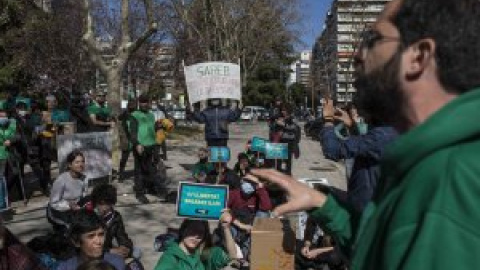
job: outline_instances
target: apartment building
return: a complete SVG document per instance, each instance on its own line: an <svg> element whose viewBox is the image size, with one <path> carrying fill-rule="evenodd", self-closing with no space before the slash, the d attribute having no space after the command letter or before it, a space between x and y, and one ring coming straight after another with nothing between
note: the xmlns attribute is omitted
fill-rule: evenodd
<svg viewBox="0 0 480 270"><path fill-rule="evenodd" d="M316 91L320 92L324 95L328 95L338 103L343 104L351 102L356 91L353 86L353 57L360 41L361 35L367 25L375 22L376 18L383 9L385 4L391 0L334 0L331 8L327 16L321 36L317 40L313 48L312 63L311 73L314 78L313 85Z"/></svg>

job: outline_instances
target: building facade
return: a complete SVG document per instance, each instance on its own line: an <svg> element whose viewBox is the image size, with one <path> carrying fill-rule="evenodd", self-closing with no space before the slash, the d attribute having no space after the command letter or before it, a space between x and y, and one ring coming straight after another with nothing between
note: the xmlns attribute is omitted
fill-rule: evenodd
<svg viewBox="0 0 480 270"><path fill-rule="evenodd" d="M306 50L299 53L298 60L291 64L290 67L291 72L289 77L287 81L287 87L295 83L299 83L303 85L307 89L311 89L311 80L310 65L312 53L311 51Z"/></svg>
<svg viewBox="0 0 480 270"><path fill-rule="evenodd" d="M353 86L353 75L354 71L353 62L353 57L356 52L359 43L361 39L361 34L369 24L375 22L377 17L383 9L385 4L391 0L334 0L331 8L327 16L321 36L317 40L312 51L312 67L310 71L314 79L312 83L315 91L321 92L323 96L329 96L337 103L344 104L352 101L356 91Z"/></svg>

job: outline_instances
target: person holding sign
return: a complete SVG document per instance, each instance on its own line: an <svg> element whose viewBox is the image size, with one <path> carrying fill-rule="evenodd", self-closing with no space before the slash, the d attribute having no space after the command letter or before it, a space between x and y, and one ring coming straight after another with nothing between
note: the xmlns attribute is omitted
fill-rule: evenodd
<svg viewBox="0 0 480 270"><path fill-rule="evenodd" d="M166 245L166 250L155 266L154 270L219 270L229 265L231 261L237 258L237 255L232 235L230 230L230 226L232 222L232 217L229 211L225 211L220 218L220 222L225 241L226 253L223 248L217 246L213 246L211 233L207 221L185 219L182 223L179 230L179 239L176 241L169 241Z"/></svg>
<svg viewBox="0 0 480 270"><path fill-rule="evenodd" d="M242 109L241 101L238 102L236 106L231 108L221 105L221 99L210 99L208 107L202 111L190 109L188 113L193 120L205 124L205 139L207 143L207 146L227 146L229 137L228 125L232 122L236 121L240 118Z"/></svg>
<svg viewBox="0 0 480 270"><path fill-rule="evenodd" d="M275 120L273 130L274 128L275 133L279 134L279 142L288 144L288 157L286 160L282 160L276 164L278 170L283 172L291 176L292 164L292 157L293 155L298 159L300 155L299 145L301 138L301 131L299 126L294 121L292 115L292 108L290 104L286 104L281 107L281 115Z"/></svg>

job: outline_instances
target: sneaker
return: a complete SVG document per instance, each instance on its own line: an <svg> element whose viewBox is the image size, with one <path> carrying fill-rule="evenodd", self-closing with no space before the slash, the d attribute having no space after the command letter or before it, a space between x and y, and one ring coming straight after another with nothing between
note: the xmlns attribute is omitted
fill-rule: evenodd
<svg viewBox="0 0 480 270"><path fill-rule="evenodd" d="M147 197L143 194L138 194L137 193L136 198L140 203L145 204L149 204L150 202Z"/></svg>

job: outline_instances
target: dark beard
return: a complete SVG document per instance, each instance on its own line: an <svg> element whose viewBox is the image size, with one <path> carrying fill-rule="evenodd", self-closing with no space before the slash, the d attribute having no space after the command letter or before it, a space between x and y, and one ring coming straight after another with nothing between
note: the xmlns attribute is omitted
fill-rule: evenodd
<svg viewBox="0 0 480 270"><path fill-rule="evenodd" d="M374 126L379 126L390 125L399 127L403 126L405 122L404 117L403 110L405 102L405 98L400 89L399 73L401 57L401 51L399 48L391 59L383 66L367 74L356 74L356 78L354 85L357 90L354 102L361 116L365 117L369 123Z"/></svg>

